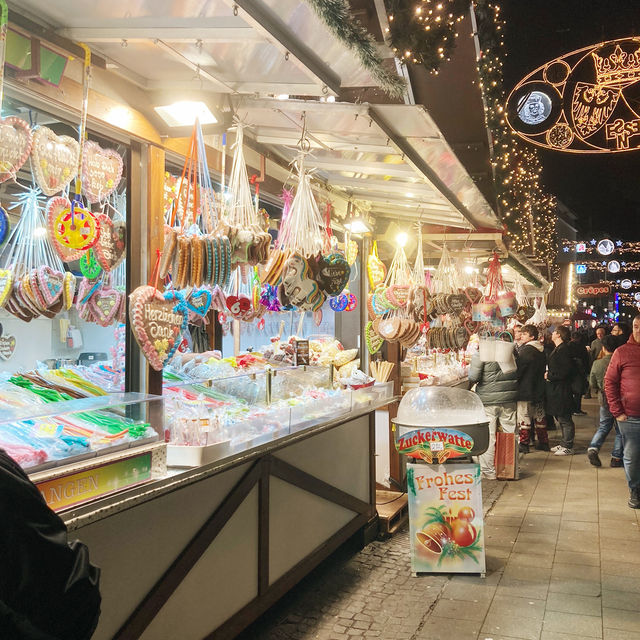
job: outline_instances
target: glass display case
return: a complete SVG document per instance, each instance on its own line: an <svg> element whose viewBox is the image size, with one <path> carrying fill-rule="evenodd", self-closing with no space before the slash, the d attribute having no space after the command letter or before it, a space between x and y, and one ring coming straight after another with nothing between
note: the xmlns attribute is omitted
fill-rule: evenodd
<svg viewBox="0 0 640 640"><path fill-rule="evenodd" d="M164 390L166 418L165 423L169 466L194 466L206 464L348 414L354 410L366 408L389 392L389 385L352 391L334 387L331 367L306 367L267 368L256 372L242 373L221 378L199 379L169 371L165 373ZM202 368L191 370L202 373Z"/></svg>

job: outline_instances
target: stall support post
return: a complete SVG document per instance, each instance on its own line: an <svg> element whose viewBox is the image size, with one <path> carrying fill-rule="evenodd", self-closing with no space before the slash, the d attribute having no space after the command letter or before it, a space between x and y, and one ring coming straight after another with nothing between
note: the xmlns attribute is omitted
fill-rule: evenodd
<svg viewBox="0 0 640 640"><path fill-rule="evenodd" d="M150 144L147 149L147 278L147 282L154 270L158 250L162 250L164 243L164 191L165 153L164 149ZM150 366L148 370L147 385L148 393L162 395L162 373L155 371Z"/></svg>

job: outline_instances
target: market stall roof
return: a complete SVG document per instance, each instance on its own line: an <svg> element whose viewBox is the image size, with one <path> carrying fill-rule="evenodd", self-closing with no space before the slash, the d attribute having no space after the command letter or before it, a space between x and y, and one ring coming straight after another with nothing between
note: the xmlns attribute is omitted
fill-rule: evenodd
<svg viewBox="0 0 640 640"><path fill-rule="evenodd" d="M266 150L288 164L296 159L304 122L311 151L306 166L316 169L316 176L378 221L382 218L412 220L449 227L497 229L501 223L454 154L424 107L408 105L381 105L323 102L299 100L241 99L236 108L237 115L249 126L248 135Z"/></svg>
<svg viewBox="0 0 640 640"><path fill-rule="evenodd" d="M144 89L163 91L207 90L216 93L254 93L275 95L282 94L313 96L338 95L342 88L378 86L376 82L349 49L336 38L316 15L309 4L295 0L113 0L107 2L79 2L75 0L21 0L10 4L10 21L16 14L27 14L27 18L48 24L58 36L85 43L106 60L108 67Z"/></svg>

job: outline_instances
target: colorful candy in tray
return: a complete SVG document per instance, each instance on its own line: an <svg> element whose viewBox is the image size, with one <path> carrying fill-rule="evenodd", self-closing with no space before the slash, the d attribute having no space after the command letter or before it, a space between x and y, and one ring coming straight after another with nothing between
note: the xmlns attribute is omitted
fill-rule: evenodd
<svg viewBox="0 0 640 640"><path fill-rule="evenodd" d="M96 410L72 413L0 424L0 445L20 464L26 468L83 455L121 444L147 437L155 437L155 431L147 423L133 420L108 410ZM12 377L0 384L0 408L10 412L18 409L24 411L33 406L35 414L40 407L81 397L77 389L82 387L84 395L98 395L99 388L71 371L61 378L67 382L72 379L77 386L71 395L55 387L45 378L54 376L41 377L33 373Z"/></svg>

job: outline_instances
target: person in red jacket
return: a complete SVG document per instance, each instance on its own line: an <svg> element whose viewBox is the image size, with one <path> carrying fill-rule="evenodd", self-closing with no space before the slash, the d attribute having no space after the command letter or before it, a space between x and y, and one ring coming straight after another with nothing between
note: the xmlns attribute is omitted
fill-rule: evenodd
<svg viewBox="0 0 640 640"><path fill-rule="evenodd" d="M623 461L630 492L629 507L640 510L640 314L633 319L632 333L627 342L618 348L614 353L604 379L605 392L611 413L616 418L623 441Z"/></svg>

